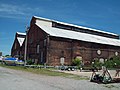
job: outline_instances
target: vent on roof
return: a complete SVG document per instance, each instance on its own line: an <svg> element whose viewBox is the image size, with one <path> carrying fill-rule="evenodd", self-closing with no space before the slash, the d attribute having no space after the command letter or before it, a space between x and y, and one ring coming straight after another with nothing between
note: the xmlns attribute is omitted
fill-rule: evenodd
<svg viewBox="0 0 120 90"><path fill-rule="evenodd" d="M62 29L72 30L72 27L70 26L57 23L53 22L52 25L52 27L54 27Z"/></svg>
<svg viewBox="0 0 120 90"><path fill-rule="evenodd" d="M75 31L85 33L96 35L110 38L118 39L119 37L118 36L106 33L100 32L95 31L87 29L86 27L86 29L73 26L71 26L59 23L55 22L52 22L52 27L63 29Z"/></svg>

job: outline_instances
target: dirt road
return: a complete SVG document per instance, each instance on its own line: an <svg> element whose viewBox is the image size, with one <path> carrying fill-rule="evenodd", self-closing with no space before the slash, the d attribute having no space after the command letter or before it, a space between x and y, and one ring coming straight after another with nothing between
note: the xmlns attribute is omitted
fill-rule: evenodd
<svg viewBox="0 0 120 90"><path fill-rule="evenodd" d="M110 84L107 85L101 84L92 83L87 80L77 80L71 79L60 77L46 76L34 74L27 72L23 71L19 71L6 68L0 67L0 90L120 90L120 83Z"/></svg>

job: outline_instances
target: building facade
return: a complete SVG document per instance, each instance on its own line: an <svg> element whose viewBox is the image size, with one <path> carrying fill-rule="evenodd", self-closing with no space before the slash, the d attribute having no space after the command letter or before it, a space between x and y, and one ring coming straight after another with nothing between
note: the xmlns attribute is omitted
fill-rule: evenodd
<svg viewBox="0 0 120 90"><path fill-rule="evenodd" d="M120 43L119 36L116 34L111 33L98 30L84 27L66 23L61 22L47 19L39 17L34 16L31 21L29 30L27 34L27 59L30 59L37 64L42 64L46 63L46 64L55 66L56 65L61 65L61 63L64 63L66 65L70 65L72 64L72 60L77 57L81 58L84 64L87 65L91 64L92 61L97 59L100 60L104 61L114 56L120 56Z"/></svg>
<svg viewBox="0 0 120 90"><path fill-rule="evenodd" d="M15 36L15 38L11 51L11 56L16 58L23 59L24 59L24 55L25 45L25 40L26 34L24 33L17 32Z"/></svg>

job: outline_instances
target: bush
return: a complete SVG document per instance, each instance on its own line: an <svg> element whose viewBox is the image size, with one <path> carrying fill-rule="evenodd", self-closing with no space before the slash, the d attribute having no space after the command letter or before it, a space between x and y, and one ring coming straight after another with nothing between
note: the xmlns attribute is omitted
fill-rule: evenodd
<svg viewBox="0 0 120 90"><path fill-rule="evenodd" d="M115 68L120 67L120 57L116 56L113 57L109 59L110 60L105 61L104 66L106 66L108 68Z"/></svg>
<svg viewBox="0 0 120 90"><path fill-rule="evenodd" d="M79 66L81 65L81 61L83 61L78 58L74 58L76 59L73 59L72 63L74 64L72 65Z"/></svg>
<svg viewBox="0 0 120 90"><path fill-rule="evenodd" d="M35 63L31 60L27 60L27 65L31 65Z"/></svg>
<svg viewBox="0 0 120 90"><path fill-rule="evenodd" d="M103 67L103 62L102 64L99 60L95 60L93 64L92 65L93 68L101 69L102 65Z"/></svg>

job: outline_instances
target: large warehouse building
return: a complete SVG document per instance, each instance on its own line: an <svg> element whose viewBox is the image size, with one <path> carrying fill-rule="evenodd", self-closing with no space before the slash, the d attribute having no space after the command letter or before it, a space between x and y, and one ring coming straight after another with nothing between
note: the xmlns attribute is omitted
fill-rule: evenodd
<svg viewBox="0 0 120 90"><path fill-rule="evenodd" d="M11 56L14 57L21 59L24 59L24 55L25 45L24 47L25 44L24 43L26 35L25 33L17 32L16 31L15 37L15 41L14 39L13 45L11 51Z"/></svg>
<svg viewBox="0 0 120 90"><path fill-rule="evenodd" d="M104 61L114 56L120 56L120 43L119 36L116 34L111 33L85 27L75 25L61 22L57 21L34 16L31 21L29 31L28 29L27 36L27 59L31 59L32 60L36 63L38 64L42 64L47 63L45 64L56 66L54 65L59 65L62 63L64 63L66 65L70 65L72 64L72 60L77 57L77 58L81 58L82 60L85 65L90 64L91 64L92 61L97 59L100 60Z"/></svg>

